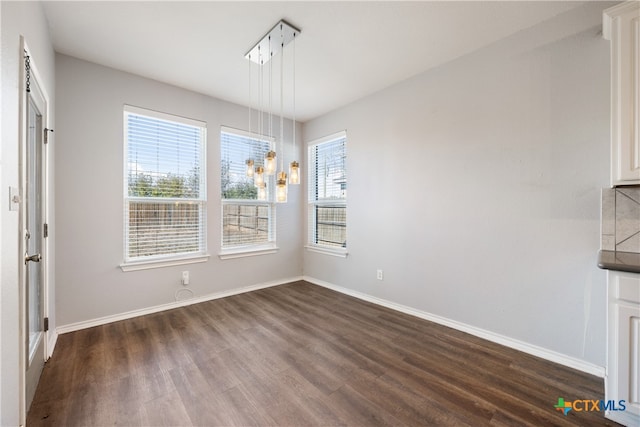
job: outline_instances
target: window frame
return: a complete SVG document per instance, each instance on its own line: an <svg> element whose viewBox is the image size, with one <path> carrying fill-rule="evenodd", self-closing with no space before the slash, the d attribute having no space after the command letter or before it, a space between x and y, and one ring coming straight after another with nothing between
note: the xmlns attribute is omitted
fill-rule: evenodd
<svg viewBox="0 0 640 427"><path fill-rule="evenodd" d="M123 108L123 245L123 261L119 266L124 272L178 265L206 262L209 258L207 238L207 127L205 122L180 116L125 104ZM128 119L129 115L136 115L159 120L172 122L195 127L200 129L199 153L200 173L199 177L200 187L199 197L172 198L164 197L142 197L129 195L129 162L128 153L129 145L128 132L129 126ZM152 202L159 203L195 203L200 205L198 227L198 251L159 254L141 257L129 257L130 240L129 235L130 228L129 224L130 214L128 206L132 202Z"/></svg>
<svg viewBox="0 0 640 427"><path fill-rule="evenodd" d="M346 257L348 253L347 239L345 238L345 247L319 244L317 241L317 208L322 207L344 207L346 217L348 205L346 192L344 198L336 199L318 199L314 196L315 192L311 190L317 186L318 178L318 173L314 159L314 150L321 145L335 142L344 138L345 150L345 163L344 167L345 175L345 193L348 180L346 172L347 168L346 162L347 138L347 134L345 130L312 141L307 144L307 157L308 163L307 184L307 243L305 247L307 250L340 257ZM345 236L348 236L348 223L345 217Z"/></svg>
<svg viewBox="0 0 640 427"><path fill-rule="evenodd" d="M267 183L268 189L268 196L267 200L250 199L227 199L223 197L222 186L221 182L219 189L221 219L220 220L220 251L218 255L220 259L231 259L252 256L276 253L279 249L277 245L276 224L275 179L275 175L268 179ZM224 239L225 213L225 207L230 205L249 206L266 206L268 214L267 225L268 223L267 237L267 241L263 242L252 242L230 245L225 245ZM255 140L265 141L269 143L270 149L274 149L275 139L271 137L221 125L219 134L220 140L219 148L220 152L220 172L222 172L223 153L223 141L222 134L225 133L237 137Z"/></svg>

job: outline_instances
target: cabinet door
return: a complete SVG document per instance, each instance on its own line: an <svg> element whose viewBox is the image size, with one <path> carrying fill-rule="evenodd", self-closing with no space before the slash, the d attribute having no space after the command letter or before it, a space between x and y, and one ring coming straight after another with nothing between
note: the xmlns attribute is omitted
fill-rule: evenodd
<svg viewBox="0 0 640 427"><path fill-rule="evenodd" d="M626 415L640 416L640 313L640 309L638 306L619 303L615 305L618 341L617 356L617 385L616 390L610 390L615 393L611 398L615 400L626 400Z"/></svg>
<svg viewBox="0 0 640 427"><path fill-rule="evenodd" d="M640 71L639 67L640 55L640 7L638 3L632 1L623 3L606 10L604 14L603 33L607 39L611 40L611 173L612 185L619 185L640 184Z"/></svg>
<svg viewBox="0 0 640 427"><path fill-rule="evenodd" d="M609 410L605 412L606 417L626 426L640 426L640 275L636 274L608 271L608 339L607 370L605 380L605 400L624 401L625 411L620 411Z"/></svg>

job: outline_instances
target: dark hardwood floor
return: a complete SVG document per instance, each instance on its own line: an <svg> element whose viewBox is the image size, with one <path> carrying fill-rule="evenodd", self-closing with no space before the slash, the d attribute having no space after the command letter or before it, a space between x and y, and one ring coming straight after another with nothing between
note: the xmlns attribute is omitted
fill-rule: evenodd
<svg viewBox="0 0 640 427"><path fill-rule="evenodd" d="M603 398L603 380L439 325L378 306L304 282L297 282L60 335L53 357L46 364L27 421L29 426L95 426L118 425L147 426L238 426L429 425L564 426L617 425L604 419L602 412L569 412L567 417L553 408L560 396L566 400Z"/></svg>

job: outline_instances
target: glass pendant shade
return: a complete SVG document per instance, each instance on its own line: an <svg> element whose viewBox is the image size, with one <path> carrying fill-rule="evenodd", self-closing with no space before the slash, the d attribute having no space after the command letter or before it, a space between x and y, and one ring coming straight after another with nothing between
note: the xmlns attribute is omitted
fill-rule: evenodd
<svg viewBox="0 0 640 427"><path fill-rule="evenodd" d="M258 200L267 200L267 196L266 185L264 182L262 184L258 186L258 191L257 196Z"/></svg>
<svg viewBox="0 0 640 427"><path fill-rule="evenodd" d="M300 184L300 169L299 164L297 161L293 161L290 163L289 174L289 184L295 185Z"/></svg>
<svg viewBox="0 0 640 427"><path fill-rule="evenodd" d="M254 175L254 160L250 159L246 160L246 176L249 177L253 177Z"/></svg>
<svg viewBox="0 0 640 427"><path fill-rule="evenodd" d="M276 187L276 201L279 203L287 203L287 174L284 172L279 172Z"/></svg>
<svg viewBox="0 0 640 427"><path fill-rule="evenodd" d="M255 168L254 180L254 184L259 188L260 186L265 184L264 177L264 168L261 166L259 166Z"/></svg>
<svg viewBox="0 0 640 427"><path fill-rule="evenodd" d="M264 159L265 160L264 164L264 169L266 174L269 175L273 175L276 171L276 152L275 152L271 150L266 153Z"/></svg>

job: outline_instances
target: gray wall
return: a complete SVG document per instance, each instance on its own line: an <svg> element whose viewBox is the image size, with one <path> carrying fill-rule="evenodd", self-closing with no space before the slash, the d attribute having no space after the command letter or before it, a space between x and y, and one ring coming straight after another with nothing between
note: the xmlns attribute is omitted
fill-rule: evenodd
<svg viewBox="0 0 640 427"><path fill-rule="evenodd" d="M19 277L22 264L19 253L19 212L9 210L9 187L19 187L19 95L18 90L20 70L24 66L20 44L20 35L24 36L34 62L40 74L40 83L48 93L51 106L55 103L54 80L54 54L48 34L48 27L40 4L35 2L4 2L0 3L1 26L0 37L1 74L0 157L0 376L0 425L5 426L20 424L19 397L20 372L19 361L19 346L23 345L19 339L20 311ZM53 192L54 150L49 150L49 166L51 193L49 222L52 226L49 243L53 249L55 242L54 196ZM50 253L48 277L50 301L49 310L51 325L55 330L55 314L53 308L55 296L54 270L55 264L54 255ZM55 127L54 109L50 108L50 126Z"/></svg>
<svg viewBox="0 0 640 427"><path fill-rule="evenodd" d="M242 129L248 128L248 109L185 90L62 55L57 55L57 153L60 163L56 177L58 187L57 200L58 232L56 280L58 284L56 305L59 325L67 325L173 302L176 290L180 288L181 271L190 270L192 289L196 297L258 284L301 276L301 187L290 188L288 204L277 206L277 235L278 253L230 260L220 260L217 256L221 239L220 160L219 134L221 125ZM204 263L122 273L118 266L123 260L123 104L141 107L200 120L207 123L208 229L208 247L212 258ZM287 122L286 134L290 138L291 122ZM292 150L288 140L286 151Z"/></svg>
<svg viewBox="0 0 640 427"><path fill-rule="evenodd" d="M609 157L609 46L599 33L603 4L590 4L519 33L500 42L306 123L303 129L305 142L346 128L348 150L348 257L343 259L305 251L304 275L460 322L604 367L605 363L605 274L595 266L599 240L600 188L608 185ZM377 268L384 269L384 281L376 281Z"/></svg>

